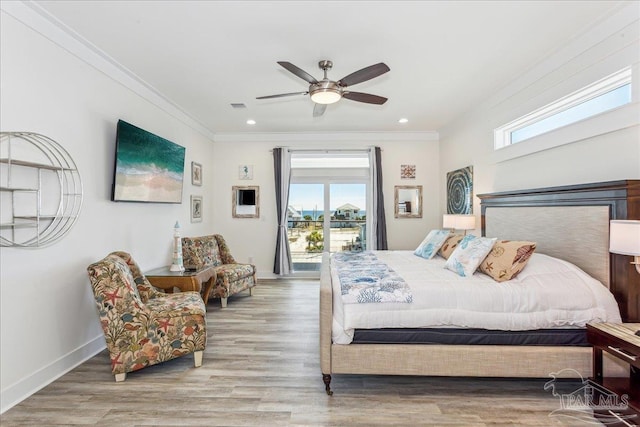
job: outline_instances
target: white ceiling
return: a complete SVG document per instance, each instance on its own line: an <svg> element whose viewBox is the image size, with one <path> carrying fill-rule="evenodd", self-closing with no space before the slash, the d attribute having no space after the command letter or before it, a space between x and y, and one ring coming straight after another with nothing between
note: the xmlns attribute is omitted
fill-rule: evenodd
<svg viewBox="0 0 640 427"><path fill-rule="evenodd" d="M513 80L519 75L622 6L618 1L245 1L55 1L36 1L50 14L158 91L214 133L249 132L436 131ZM328 107L324 117L312 118L313 103L306 95L268 100L255 100L259 96L308 90L308 84L279 66L275 61L289 61L319 79L323 76L317 64L323 58L335 63L328 77L335 81L354 71L378 62L387 63L391 71L375 79L353 86L353 90L388 97L389 101L381 106L364 104L344 99ZM230 103L245 103L247 109L233 109ZM249 117L257 121L256 125L248 126L245 122ZM397 122L402 116L410 121L402 125Z"/></svg>

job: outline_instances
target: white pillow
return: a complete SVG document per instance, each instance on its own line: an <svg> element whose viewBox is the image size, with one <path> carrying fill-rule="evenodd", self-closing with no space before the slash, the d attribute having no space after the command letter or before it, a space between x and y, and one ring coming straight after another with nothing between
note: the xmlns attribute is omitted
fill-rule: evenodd
<svg viewBox="0 0 640 427"><path fill-rule="evenodd" d="M415 255L422 257L426 259L431 259L438 251L450 235L450 230L431 230L425 238L414 252Z"/></svg>
<svg viewBox="0 0 640 427"><path fill-rule="evenodd" d="M467 235L460 243L451 255L445 264L445 268L453 271L463 277L471 277L476 270L492 249L497 239L495 238L477 237L473 235Z"/></svg>

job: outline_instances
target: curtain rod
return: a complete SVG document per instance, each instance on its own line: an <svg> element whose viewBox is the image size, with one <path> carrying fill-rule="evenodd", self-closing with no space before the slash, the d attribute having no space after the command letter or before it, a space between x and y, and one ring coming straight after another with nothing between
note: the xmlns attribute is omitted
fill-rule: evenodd
<svg viewBox="0 0 640 427"><path fill-rule="evenodd" d="M365 148L361 149L353 148L355 149L298 149L282 147L277 148L286 148L288 152L292 153L293 152L300 152L321 153L344 152L370 152L374 147ZM273 152L272 148L269 152ZM382 148L379 150L384 151Z"/></svg>

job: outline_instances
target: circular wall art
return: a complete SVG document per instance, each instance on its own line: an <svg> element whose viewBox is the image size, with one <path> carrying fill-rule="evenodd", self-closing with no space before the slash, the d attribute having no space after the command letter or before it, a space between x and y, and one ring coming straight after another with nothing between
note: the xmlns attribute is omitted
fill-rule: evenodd
<svg viewBox="0 0 640 427"><path fill-rule="evenodd" d="M29 132L0 132L0 195L3 208L0 219L0 247L42 247L53 243L64 236L76 222L80 211L83 195L81 179L75 163L67 151L52 139L40 134Z"/></svg>
<svg viewBox="0 0 640 427"><path fill-rule="evenodd" d="M472 214L473 177L473 166L470 166L447 173L447 214Z"/></svg>

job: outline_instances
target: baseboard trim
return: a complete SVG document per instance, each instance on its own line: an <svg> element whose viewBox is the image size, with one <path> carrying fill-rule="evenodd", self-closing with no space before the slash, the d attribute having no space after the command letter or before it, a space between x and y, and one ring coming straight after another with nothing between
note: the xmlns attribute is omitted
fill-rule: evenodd
<svg viewBox="0 0 640 427"><path fill-rule="evenodd" d="M101 333L99 336L54 361L25 378L9 386L0 392L0 415L30 396L48 385L106 348L104 337Z"/></svg>

